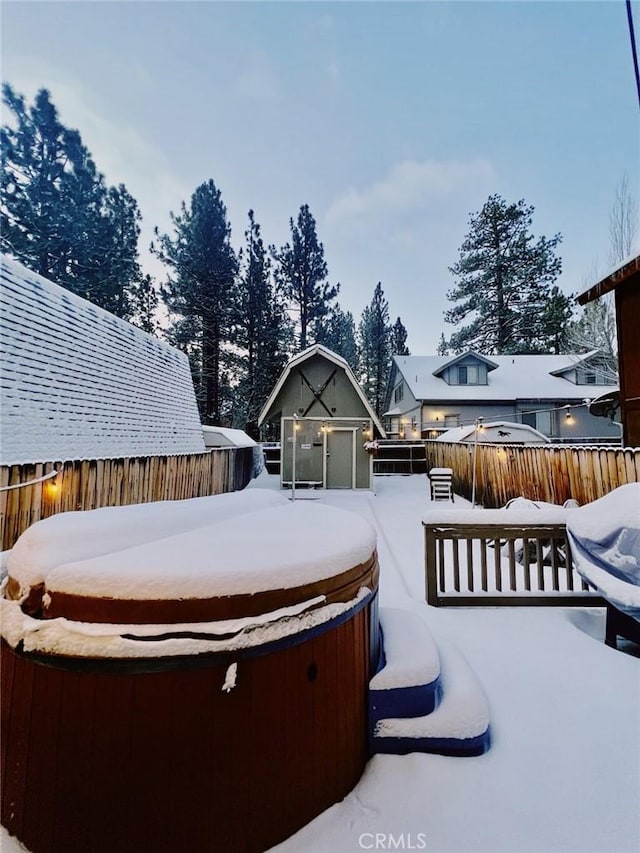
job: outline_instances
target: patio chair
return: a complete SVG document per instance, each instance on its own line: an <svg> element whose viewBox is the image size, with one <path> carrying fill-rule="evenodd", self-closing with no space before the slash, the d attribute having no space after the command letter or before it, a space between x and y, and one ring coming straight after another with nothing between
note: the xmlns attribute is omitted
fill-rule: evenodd
<svg viewBox="0 0 640 853"><path fill-rule="evenodd" d="M451 468L432 468L428 474L430 485L430 493L432 501L446 500L454 503L454 496L452 486L452 478L453 472Z"/></svg>

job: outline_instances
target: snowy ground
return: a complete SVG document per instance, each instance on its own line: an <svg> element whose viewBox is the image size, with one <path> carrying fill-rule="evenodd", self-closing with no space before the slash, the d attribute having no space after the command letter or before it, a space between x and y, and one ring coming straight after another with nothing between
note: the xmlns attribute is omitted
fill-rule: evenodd
<svg viewBox="0 0 640 853"><path fill-rule="evenodd" d="M485 688L491 707L492 747L488 753L478 758L454 758L428 755L374 756L354 792L273 851L279 853L346 853L364 850L427 850L435 853L636 853L640 848L640 660L603 645L604 617L600 609L514 608L436 609L424 603L423 535L420 521L429 501L425 476L376 477L375 492L297 490L296 499L318 501L362 514L376 526L381 569L380 604L413 610L424 616L436 640L451 639L465 655ZM250 487L279 489L278 478L264 473ZM0 847L6 853L24 849L2 831ZM456 498L456 506L463 507L466 501Z"/></svg>
<svg viewBox="0 0 640 853"><path fill-rule="evenodd" d="M434 853L570 853L637 853L640 846L640 660L603 645L604 615L601 609L512 608L446 609L428 607L424 601L423 539L420 521L428 502L426 477L376 477L375 493L297 491L297 499L315 499L364 514L378 529L381 570L381 604L411 609L423 613L436 639L452 639L471 663L490 700L492 723L492 747L488 753L478 758L455 758L426 755L374 756L354 792L273 851L286 853L344 853L366 849L425 849ZM277 487L278 478L263 474L255 485Z"/></svg>

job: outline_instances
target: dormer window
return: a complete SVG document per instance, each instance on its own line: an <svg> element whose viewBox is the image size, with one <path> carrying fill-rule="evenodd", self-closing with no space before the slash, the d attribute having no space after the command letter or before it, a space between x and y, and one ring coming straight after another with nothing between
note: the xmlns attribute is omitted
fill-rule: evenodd
<svg viewBox="0 0 640 853"><path fill-rule="evenodd" d="M458 365L458 384L463 385L477 385L479 382L479 370L477 365Z"/></svg>

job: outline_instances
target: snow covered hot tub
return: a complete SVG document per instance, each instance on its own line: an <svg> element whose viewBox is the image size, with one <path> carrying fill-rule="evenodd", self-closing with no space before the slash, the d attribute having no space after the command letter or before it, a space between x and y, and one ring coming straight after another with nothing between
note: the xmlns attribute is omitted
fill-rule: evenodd
<svg viewBox="0 0 640 853"><path fill-rule="evenodd" d="M288 502L279 495L257 489L209 498L62 514L33 525L12 549L2 600L2 706L3 824L32 851L137 851L260 851L280 842L347 793L359 779L367 759L367 685L377 653L377 566L375 532L361 517L313 502Z"/></svg>

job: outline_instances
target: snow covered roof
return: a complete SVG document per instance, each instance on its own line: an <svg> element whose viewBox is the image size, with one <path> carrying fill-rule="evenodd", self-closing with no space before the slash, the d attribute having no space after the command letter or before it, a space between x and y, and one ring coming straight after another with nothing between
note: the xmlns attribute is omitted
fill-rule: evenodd
<svg viewBox="0 0 640 853"><path fill-rule="evenodd" d="M176 454L205 452L202 433L187 355L2 255L0 267L0 317L2 332L0 339L0 422L1 436L0 465L81 459Z"/></svg>
<svg viewBox="0 0 640 853"><path fill-rule="evenodd" d="M247 433L240 429L226 428L218 426L202 425L202 431L206 447L253 447L258 445Z"/></svg>
<svg viewBox="0 0 640 853"><path fill-rule="evenodd" d="M478 437L479 443L496 443L500 444L511 443L549 443L550 439L542 433L529 425L503 421L496 421L488 423L484 423ZM474 441L475 425L471 424L447 430L436 437L436 441L453 442L461 442Z"/></svg>
<svg viewBox="0 0 640 853"><path fill-rule="evenodd" d="M272 392L263 407L259 415L258 424L262 423L291 372L294 368L314 355L320 355L342 368L364 406L378 431L384 438L386 434L375 412L363 392L347 361L342 357L321 344L314 344L303 351L290 360L283 370Z"/></svg>
<svg viewBox="0 0 640 853"><path fill-rule="evenodd" d="M483 400L549 399L556 400L591 398L610 390L612 385L577 385L560 374L575 368L595 353L584 354L542 355L513 355L491 356L491 360L497 367L489 372L486 385L461 384L449 384L437 375L442 368L451 361L451 356L394 356L394 362L397 369L402 375L414 397L419 400L450 400L454 401Z"/></svg>

